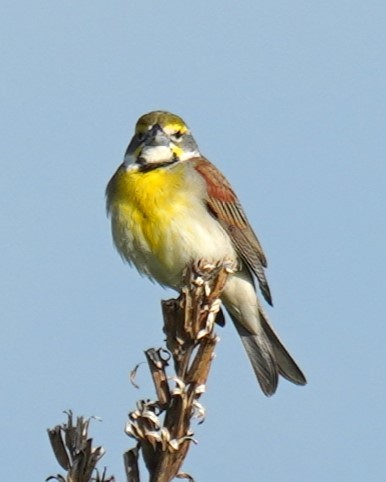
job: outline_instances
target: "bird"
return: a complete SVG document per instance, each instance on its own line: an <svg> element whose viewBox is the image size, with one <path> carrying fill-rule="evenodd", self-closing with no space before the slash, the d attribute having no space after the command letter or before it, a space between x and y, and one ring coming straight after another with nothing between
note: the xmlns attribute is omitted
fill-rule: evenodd
<svg viewBox="0 0 386 482"><path fill-rule="evenodd" d="M110 218L113 241L123 260L134 266L138 272L165 287L180 291L182 287L183 272L190 263L202 259L209 262L218 262L225 259L236 263L237 269L229 275L221 296L221 301L237 330L263 393L267 396L274 395L280 376L297 385L306 385L306 378L273 329L257 295L256 283L267 303L272 306L272 298L265 272L267 260L261 245L250 224L241 203L228 181L215 165L202 155L189 127L181 117L170 112L159 110L142 115L137 121L134 134L126 150L123 161L109 182L106 189L106 203L107 213Z"/></svg>

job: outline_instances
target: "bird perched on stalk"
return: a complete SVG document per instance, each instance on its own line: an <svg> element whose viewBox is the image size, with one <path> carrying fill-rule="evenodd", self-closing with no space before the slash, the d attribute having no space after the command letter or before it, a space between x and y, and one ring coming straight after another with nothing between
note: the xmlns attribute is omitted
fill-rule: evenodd
<svg viewBox="0 0 386 482"><path fill-rule="evenodd" d="M118 251L125 260L136 267L138 271L161 284L177 290L181 289L183 272L187 265L198 259L214 262L226 259L237 263L239 269L229 276L222 294L222 302L230 315L240 336L262 390L268 397L276 391L279 375L298 385L306 384L305 377L274 331L262 309L255 290L254 277L267 303L272 304L271 294L264 270L268 265L263 250L249 223L237 196L226 179L217 168L202 155L186 123L177 115L163 111L156 111L143 115L137 122L134 135L126 151L123 162L108 184L106 192L108 213L111 219L113 240Z"/></svg>

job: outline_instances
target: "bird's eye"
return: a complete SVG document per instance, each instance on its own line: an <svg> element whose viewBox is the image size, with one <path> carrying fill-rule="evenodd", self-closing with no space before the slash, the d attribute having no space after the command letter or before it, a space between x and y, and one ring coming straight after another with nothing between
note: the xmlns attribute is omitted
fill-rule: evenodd
<svg viewBox="0 0 386 482"><path fill-rule="evenodd" d="M174 136L177 140L181 138L182 136L182 132L180 131L176 131L178 132L175 132Z"/></svg>
<svg viewBox="0 0 386 482"><path fill-rule="evenodd" d="M141 132L138 132L137 135L137 140L141 142L144 138L145 137L145 133Z"/></svg>

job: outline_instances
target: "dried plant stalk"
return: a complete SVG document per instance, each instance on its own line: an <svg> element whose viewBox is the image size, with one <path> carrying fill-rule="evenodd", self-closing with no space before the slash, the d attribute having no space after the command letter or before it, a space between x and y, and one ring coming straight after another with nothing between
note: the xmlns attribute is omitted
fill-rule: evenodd
<svg viewBox="0 0 386 482"><path fill-rule="evenodd" d="M72 411L67 411L67 423L48 429L48 433L51 445L57 460L63 469L67 472L66 476L61 475L51 476L46 479L46 481L53 480L60 482L114 482L114 477L106 477L106 468L101 474L96 467L98 462L103 456L105 452L102 446L96 447L92 447L92 440L88 435L88 431L90 420L83 417L77 417L76 422L74 423Z"/></svg>
<svg viewBox="0 0 386 482"><path fill-rule="evenodd" d="M150 475L149 482L168 482L176 477L192 480L189 475L179 472L193 438L191 427L192 418L203 418L205 411L199 400L204 391L218 337L214 334L214 323L219 316L219 324L223 324L220 296L228 275L234 267L225 262L213 265L201 261L195 263L186 270L183 289L179 298L162 302L166 345L174 364L175 373L174 377L168 377L166 371L169 360L164 350L149 349L145 352L155 386L158 400L154 401L138 401L136 410L129 414L130 421L125 431L136 440ZM125 454L125 464L129 482L139 482L138 465L138 449L133 449Z"/></svg>

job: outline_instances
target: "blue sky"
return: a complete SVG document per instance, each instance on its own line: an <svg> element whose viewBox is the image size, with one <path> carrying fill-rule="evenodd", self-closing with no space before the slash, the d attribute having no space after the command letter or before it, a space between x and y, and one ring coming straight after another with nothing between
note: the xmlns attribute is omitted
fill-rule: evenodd
<svg viewBox="0 0 386 482"><path fill-rule="evenodd" d="M138 399L153 395L146 367L139 369L140 391L130 386L128 372L144 358L143 349L162 344L160 299L172 295L138 276L114 252L104 208L104 187L120 162L138 116L153 109L169 109L187 120L203 153L220 167L236 190L269 258L268 276L276 307L268 312L277 330L308 376L309 384L304 389L282 382L276 395L268 400L261 394L231 323L218 331L221 338L204 402L208 420L194 431L200 445L192 447L184 469L200 481L266 480L272 482L378 481L385 479L385 329L386 85L386 3L379 1L222 1L168 2L19 0L3 0L0 22L1 164L1 258L0 423L3 480L40 480L59 471L49 446L45 429L65 419L61 411L70 408L79 414L100 416L104 422L92 424L94 438L108 450L103 463L123 482L122 452L134 443L122 433L128 414Z"/></svg>

